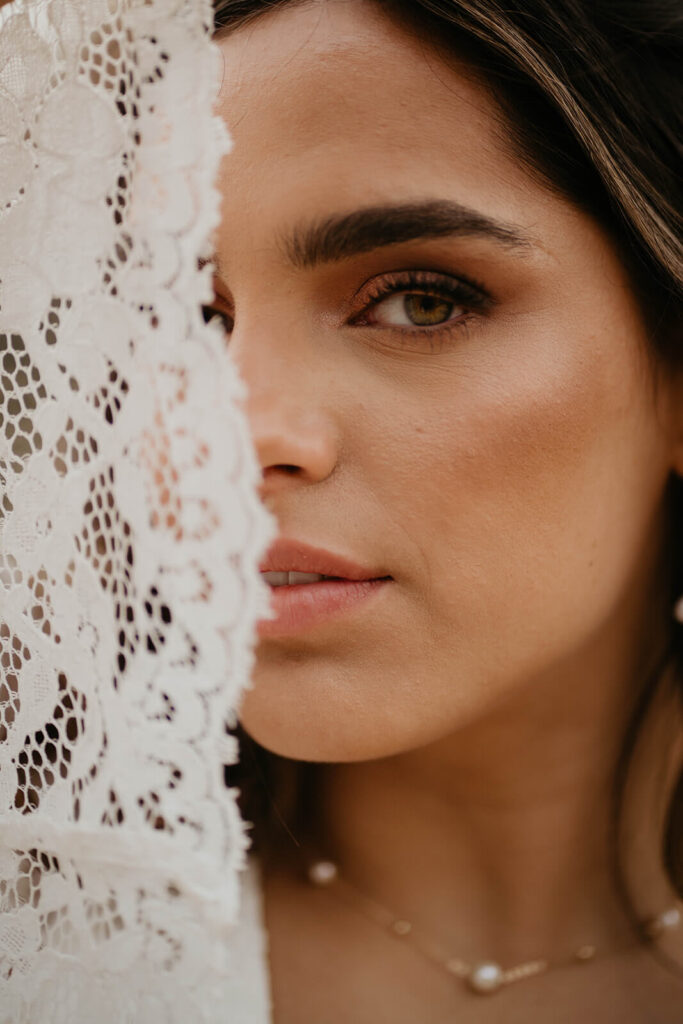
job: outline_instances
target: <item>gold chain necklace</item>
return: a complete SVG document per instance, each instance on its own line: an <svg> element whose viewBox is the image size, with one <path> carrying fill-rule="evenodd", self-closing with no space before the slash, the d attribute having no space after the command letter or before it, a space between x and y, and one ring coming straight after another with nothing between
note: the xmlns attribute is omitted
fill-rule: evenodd
<svg viewBox="0 0 683 1024"><path fill-rule="evenodd" d="M542 974L552 967L573 964L585 964L593 960L599 953L593 944L582 944L566 961L552 962L546 959L529 960L506 969L492 959L471 963L462 959L448 955L439 945L423 936L410 921L397 915L358 889L341 875L337 865L329 860L319 860L309 864L308 879L315 886L328 888L345 901L356 907L368 918L394 937L409 944L429 961L465 983L471 991L480 994L490 994L509 984ZM677 928L681 922L681 905L675 902L664 911L642 923L642 932L645 939L654 940L665 932Z"/></svg>

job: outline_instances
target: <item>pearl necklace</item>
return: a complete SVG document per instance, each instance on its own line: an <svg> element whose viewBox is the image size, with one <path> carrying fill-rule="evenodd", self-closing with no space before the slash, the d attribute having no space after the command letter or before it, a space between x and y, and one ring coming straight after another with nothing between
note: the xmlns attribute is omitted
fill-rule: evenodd
<svg viewBox="0 0 683 1024"><path fill-rule="evenodd" d="M411 922L398 916L363 893L341 876L337 864L328 860L318 860L308 867L308 878L312 884L319 887L327 887L362 911L364 915L395 937L408 942L427 959L465 983L472 992L479 994L490 994L509 984L544 973L553 966L562 966L543 959L531 960L506 969L493 960L471 963L445 954L436 944L429 941L416 930ZM677 903L642 924L644 938L654 940L667 931L677 928L681 922L681 906ZM597 954L597 948L589 943L579 947L565 963L584 964L593 960Z"/></svg>

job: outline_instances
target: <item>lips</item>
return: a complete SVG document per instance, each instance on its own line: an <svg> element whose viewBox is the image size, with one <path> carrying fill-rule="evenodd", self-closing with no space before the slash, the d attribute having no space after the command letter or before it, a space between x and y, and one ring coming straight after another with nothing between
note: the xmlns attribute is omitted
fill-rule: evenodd
<svg viewBox="0 0 683 1024"><path fill-rule="evenodd" d="M345 557L292 540L279 539L271 547L264 561L259 567L261 572L293 572L311 574L319 574L324 576L353 581L359 581L385 578L388 574L379 567L365 567L355 563Z"/></svg>
<svg viewBox="0 0 683 1024"><path fill-rule="evenodd" d="M261 573L278 574L270 578L279 585L271 585L271 604L275 617L258 623L258 633L261 638L289 636L326 624L331 620L350 613L385 588L392 578L379 566L364 566L345 557L292 540L280 539L272 546L260 567ZM311 582L299 582L299 574L329 577ZM296 575L284 577L284 573Z"/></svg>

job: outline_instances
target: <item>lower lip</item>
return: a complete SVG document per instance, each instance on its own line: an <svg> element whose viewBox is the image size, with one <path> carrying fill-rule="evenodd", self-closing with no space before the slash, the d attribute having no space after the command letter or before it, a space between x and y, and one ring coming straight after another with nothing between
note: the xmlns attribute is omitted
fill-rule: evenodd
<svg viewBox="0 0 683 1024"><path fill-rule="evenodd" d="M384 578L359 581L329 580L306 584L288 585L271 588L271 606L275 614L274 618L260 621L257 628L258 636L262 638L293 635L322 623L333 617L355 608L380 591L391 579Z"/></svg>

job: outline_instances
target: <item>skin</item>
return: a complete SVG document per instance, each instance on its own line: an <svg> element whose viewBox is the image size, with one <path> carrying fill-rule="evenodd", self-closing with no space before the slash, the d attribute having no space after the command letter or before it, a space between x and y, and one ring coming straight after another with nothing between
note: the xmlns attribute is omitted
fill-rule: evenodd
<svg viewBox="0 0 683 1024"><path fill-rule="evenodd" d="M683 467L680 381L651 358L646 330L618 253L600 226L541 183L506 143L493 99L465 65L447 59L363 0L330 0L284 8L219 41L227 61L218 106L236 142L221 171L222 222L217 234L216 308L231 324L230 349L248 386L247 412L263 472L262 493L283 534L337 552L394 578L369 604L291 638L262 640L241 720L259 743L289 758L325 762L322 826L327 847L352 881L459 956L513 963L541 955L564 959L586 940L613 954L585 968L554 972L481 1001L332 896L303 886L285 866L267 873L266 898L276 1023L447 1021L461 1009L471 1021L611 1021L672 1021L680 1014L681 987L633 943L614 884L609 849L610 787L627 717L644 679L661 654L669 611L663 601L667 480ZM380 204L455 202L515 229L524 245L472 234L409 241L310 266L292 263L282 240L329 218ZM448 323L421 331L411 324L401 295L370 306L368 286L395 285L404 270L478 282L487 294L483 304L447 308ZM644 916L668 906L672 894L656 857L642 855L635 899Z"/></svg>

